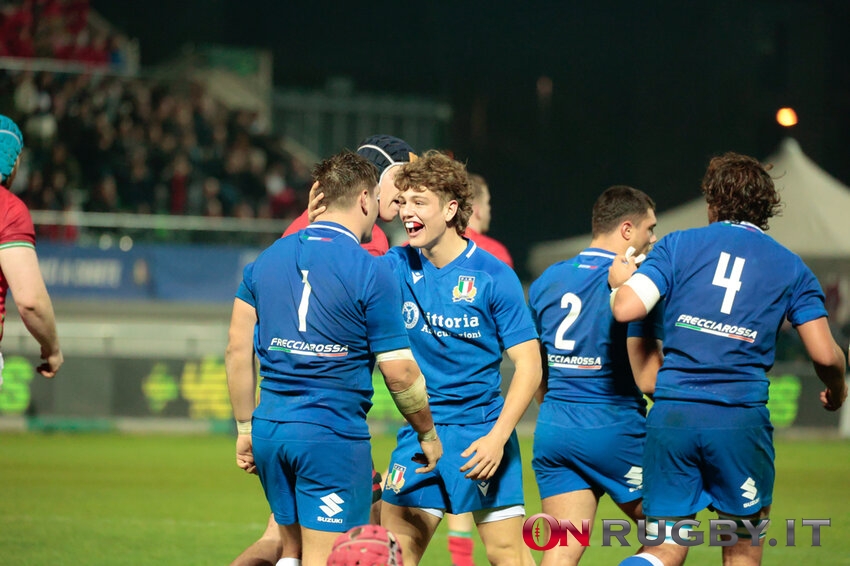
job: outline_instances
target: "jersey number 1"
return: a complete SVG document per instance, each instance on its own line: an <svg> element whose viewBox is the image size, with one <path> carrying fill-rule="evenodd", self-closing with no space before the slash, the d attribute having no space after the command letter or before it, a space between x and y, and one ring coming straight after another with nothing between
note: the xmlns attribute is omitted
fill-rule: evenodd
<svg viewBox="0 0 850 566"><path fill-rule="evenodd" d="M302 270L302 282L304 285L298 311L299 327L299 331L304 332L307 330L306 318L309 305L309 299L311 291L311 287L308 281L308 270Z"/></svg>
<svg viewBox="0 0 850 566"><path fill-rule="evenodd" d="M726 289L720 311L725 314L730 314L735 297L741 288L741 276L745 263L745 258L735 257L730 276L726 278L726 274L731 256L725 252L721 252L712 283L712 284Z"/></svg>

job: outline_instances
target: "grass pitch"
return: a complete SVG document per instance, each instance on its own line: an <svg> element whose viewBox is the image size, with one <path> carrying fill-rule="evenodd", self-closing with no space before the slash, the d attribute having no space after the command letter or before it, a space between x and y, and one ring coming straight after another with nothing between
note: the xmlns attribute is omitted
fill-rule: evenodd
<svg viewBox="0 0 850 566"><path fill-rule="evenodd" d="M258 479L236 469L232 437L220 435L196 436L91 434L29 434L0 435L0 565L32 566L127 565L226 565L264 530L268 510ZM850 442L834 440L779 440L777 444L777 479L769 538L777 538L777 546L765 550L764 565L850 565ZM633 552L634 548L602 547L598 528L581 563L586 566L610 565ZM442 524L422 562L426 566L449 566L445 528ZM521 439L526 467L526 502L529 515L541 510L530 466L531 438ZM691 549L688 566L720 564L720 549L702 546ZM381 435L372 442L377 467L385 466L395 438ZM800 526L803 519L831 519L831 526L822 529L821 547L811 548L811 529ZM785 548L784 519L797 519L797 547ZM608 497L603 498L597 520L623 518ZM487 564L481 543L476 539L476 564Z"/></svg>

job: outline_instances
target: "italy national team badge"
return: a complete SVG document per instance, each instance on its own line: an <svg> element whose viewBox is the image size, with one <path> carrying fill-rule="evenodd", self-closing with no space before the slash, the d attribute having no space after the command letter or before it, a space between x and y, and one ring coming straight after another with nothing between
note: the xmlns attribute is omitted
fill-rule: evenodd
<svg viewBox="0 0 850 566"><path fill-rule="evenodd" d="M472 303L477 293L477 290L474 285L475 281L475 277L471 276L459 276L458 282L457 286L453 289L453 302L464 301Z"/></svg>
<svg viewBox="0 0 850 566"><path fill-rule="evenodd" d="M399 464L394 464L392 469L389 473L387 480L385 489L392 489L397 495L405 484L404 474L406 470L406 467Z"/></svg>

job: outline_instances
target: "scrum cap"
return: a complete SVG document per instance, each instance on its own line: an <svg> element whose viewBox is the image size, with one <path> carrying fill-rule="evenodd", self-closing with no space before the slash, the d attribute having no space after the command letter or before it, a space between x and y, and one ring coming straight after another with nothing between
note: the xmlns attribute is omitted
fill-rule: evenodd
<svg viewBox="0 0 850 566"><path fill-rule="evenodd" d="M3 181L10 175L19 156L23 148L23 135L15 122L6 116L0 114L0 175Z"/></svg>
<svg viewBox="0 0 850 566"><path fill-rule="evenodd" d="M403 566L401 547L393 534L381 526L371 524L353 528L341 535L335 540L332 552L327 561L327 566Z"/></svg>
<svg viewBox="0 0 850 566"><path fill-rule="evenodd" d="M414 161L418 158L410 144L399 138L387 135L374 135L362 141L358 146L357 153L371 162L377 167L379 174L379 183L387 170L394 166Z"/></svg>

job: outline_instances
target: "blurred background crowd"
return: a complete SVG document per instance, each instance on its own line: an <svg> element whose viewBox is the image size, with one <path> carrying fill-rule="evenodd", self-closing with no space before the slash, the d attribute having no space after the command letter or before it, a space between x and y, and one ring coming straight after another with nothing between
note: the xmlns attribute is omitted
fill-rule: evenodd
<svg viewBox="0 0 850 566"><path fill-rule="evenodd" d="M14 189L32 210L183 215L223 217L289 219L304 209L310 180L309 165L284 150L280 139L259 125L256 111L229 108L208 94L204 85L189 78L160 80L129 72L133 55L126 37L94 17L87 0L23 0L5 3L0 13L0 56L18 65L0 65L0 108L20 125L26 138L24 159ZM79 236L75 225L39 225L39 237L72 242ZM40 64L30 66L21 60L38 59Z"/></svg>

